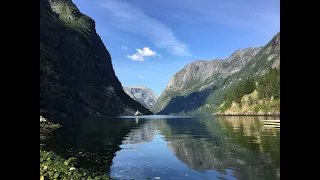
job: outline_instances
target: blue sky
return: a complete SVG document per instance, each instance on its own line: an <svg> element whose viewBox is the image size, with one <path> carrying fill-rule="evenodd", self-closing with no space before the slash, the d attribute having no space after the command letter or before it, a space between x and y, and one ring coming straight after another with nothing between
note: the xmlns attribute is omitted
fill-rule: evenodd
<svg viewBox="0 0 320 180"><path fill-rule="evenodd" d="M160 95L173 75L190 62L197 60L211 60L215 58L220 58L225 59L238 49L243 49L248 47L263 46L280 30L280 0L73 0L82 13L86 14L95 20L96 24L96 29L110 53L112 58L112 63L116 74L123 86L143 85L153 90L156 94Z"/></svg>

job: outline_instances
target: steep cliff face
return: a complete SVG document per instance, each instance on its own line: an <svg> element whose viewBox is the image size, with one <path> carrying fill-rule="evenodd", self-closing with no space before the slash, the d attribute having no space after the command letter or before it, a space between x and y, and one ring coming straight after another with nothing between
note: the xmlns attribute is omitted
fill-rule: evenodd
<svg viewBox="0 0 320 180"><path fill-rule="evenodd" d="M154 104L158 98L158 97L151 89L141 86L132 86L130 87L123 87L124 91L132 98L141 104L145 107L149 109L151 109Z"/></svg>
<svg viewBox="0 0 320 180"><path fill-rule="evenodd" d="M206 86L205 80L216 74L223 63L223 61L219 59L214 59L216 60L208 61L200 60L190 63L177 73L174 76L169 82L164 92L164 93L175 92L177 91L184 95L184 94L188 94L190 92L194 89L197 89L202 85ZM200 89L202 88L201 86Z"/></svg>
<svg viewBox="0 0 320 180"><path fill-rule="evenodd" d="M133 114L137 110L145 114L150 114L151 112L128 96L123 90L121 84L116 76L112 66L110 55L100 38L95 29L95 22L89 17L80 12L71 0L40 0L40 114L46 116L75 116L98 115L128 115Z"/></svg>
<svg viewBox="0 0 320 180"><path fill-rule="evenodd" d="M248 48L234 52L227 60L198 61L192 62L177 73L174 76L169 82L167 86L151 110L155 113L163 114L180 113L185 113L190 114L194 113L205 114L211 114L215 113L225 93L237 84L248 77L254 77L263 75L267 72L268 68L273 67L280 68L280 33L279 31L268 44L263 47Z"/></svg>

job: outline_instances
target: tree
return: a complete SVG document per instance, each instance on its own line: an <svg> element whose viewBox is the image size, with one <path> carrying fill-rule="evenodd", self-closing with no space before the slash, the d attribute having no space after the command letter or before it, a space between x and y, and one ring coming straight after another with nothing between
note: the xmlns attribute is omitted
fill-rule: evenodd
<svg viewBox="0 0 320 180"><path fill-rule="evenodd" d="M258 93L260 98L269 98L273 96L273 97L277 99L280 98L280 69L270 69L268 73L263 76L258 82L258 89L257 87Z"/></svg>

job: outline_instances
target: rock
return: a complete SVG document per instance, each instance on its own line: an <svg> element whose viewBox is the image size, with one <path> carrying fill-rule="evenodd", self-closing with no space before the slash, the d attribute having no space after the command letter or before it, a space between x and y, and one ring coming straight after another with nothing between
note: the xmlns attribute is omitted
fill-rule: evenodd
<svg viewBox="0 0 320 180"><path fill-rule="evenodd" d="M158 98L158 97L151 89L141 86L131 86L129 87L123 87L124 91L132 98L141 104L145 107L149 109L151 109L154 104Z"/></svg>
<svg viewBox="0 0 320 180"><path fill-rule="evenodd" d="M190 111L200 113L212 113L216 112L225 93L247 77L259 77L265 74L269 68L273 66L278 67L277 65L280 61L280 31L263 47L258 47L248 48L236 51L228 58L226 60L216 59L210 61L198 60L188 64L171 78L165 89L151 109L153 113L165 114L186 112Z"/></svg>
<svg viewBox="0 0 320 180"><path fill-rule="evenodd" d="M47 119L46 119L41 116L40 117L40 123L43 122L47 122Z"/></svg>
<svg viewBox="0 0 320 180"><path fill-rule="evenodd" d="M100 37L96 32L95 23L91 18L81 13L74 3L70 0L57 0L53 1L44 0L40 0L40 109L44 112L48 112L47 116L86 116L109 115L133 115L136 109L145 114L152 114L152 112L131 98L124 92L121 84L115 74L112 64L110 55Z"/></svg>

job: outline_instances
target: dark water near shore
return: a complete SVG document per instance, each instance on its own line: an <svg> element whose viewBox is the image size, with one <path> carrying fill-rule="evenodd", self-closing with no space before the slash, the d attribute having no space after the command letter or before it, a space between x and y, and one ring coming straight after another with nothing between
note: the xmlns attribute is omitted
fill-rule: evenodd
<svg viewBox="0 0 320 180"><path fill-rule="evenodd" d="M63 127L46 147L65 157L76 156L79 160L79 166L83 167L96 172L107 173L112 177L118 179L144 179L148 178L155 179L189 180L204 179L244 179L248 180L259 179L280 179L280 128L265 126L261 120L270 119L280 119L280 117L252 116L142 116L138 117L100 117L63 120Z"/></svg>

